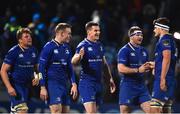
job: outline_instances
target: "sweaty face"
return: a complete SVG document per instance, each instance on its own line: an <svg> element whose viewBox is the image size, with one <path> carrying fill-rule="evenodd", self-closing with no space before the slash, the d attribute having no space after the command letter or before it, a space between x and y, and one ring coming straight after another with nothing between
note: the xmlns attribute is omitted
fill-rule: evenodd
<svg viewBox="0 0 180 114"><path fill-rule="evenodd" d="M88 30L88 37L89 37L93 40L99 40L100 34L100 27L98 26L92 26L90 30Z"/></svg>
<svg viewBox="0 0 180 114"><path fill-rule="evenodd" d="M64 32L63 33L64 37L64 41L65 43L69 43L71 39L71 29L70 28L66 28Z"/></svg>
<svg viewBox="0 0 180 114"><path fill-rule="evenodd" d="M23 33L21 38L19 39L19 43L25 47L29 47L32 46L32 38L30 34L28 33Z"/></svg>
<svg viewBox="0 0 180 114"><path fill-rule="evenodd" d="M141 33L137 33L132 36L131 37L132 40L135 44L140 45L142 43L143 39L143 34Z"/></svg>
<svg viewBox="0 0 180 114"><path fill-rule="evenodd" d="M154 33L154 37L159 37L160 35L159 30L160 29L156 27L155 26L153 31Z"/></svg>

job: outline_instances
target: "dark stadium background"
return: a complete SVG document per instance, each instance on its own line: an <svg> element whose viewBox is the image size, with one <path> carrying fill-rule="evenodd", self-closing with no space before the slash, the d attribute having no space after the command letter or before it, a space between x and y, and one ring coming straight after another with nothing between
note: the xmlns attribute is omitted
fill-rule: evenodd
<svg viewBox="0 0 180 114"><path fill-rule="evenodd" d="M54 36L52 31L54 27L53 24L57 24L59 22L65 22L69 23L73 26L72 30L72 40L70 44L73 54L76 46L86 36L84 28L85 23L91 20L96 20L100 19L99 23L101 27L101 40L105 47L106 55L108 62L111 67L112 71L117 87L117 91L113 94L109 94L109 90L106 78L104 78L104 86L105 90L103 94L104 94L104 105L100 107L100 112L118 112L118 89L120 77L117 72L116 65L117 67L116 56L118 51L128 40L127 31L131 25L136 25L140 26L143 30L144 36L143 45L148 49L150 56L150 60L153 60L154 56L154 47L156 40L153 36L153 28L152 21L158 17L168 17L171 22L170 26L172 35L175 32L180 32L180 15L179 0L5 0L0 5L0 67L5 55L10 48L17 43L16 41L15 34L18 27L24 27L31 26L33 33L33 43L38 49L40 51L44 44L48 41ZM38 88L34 88L36 92L32 92L31 112L46 112L47 106L44 105L42 101L39 101ZM9 100L7 92L1 80L0 81L0 112L7 112L9 109ZM177 83L177 88L174 109L175 112L180 112L180 109L176 108L180 106L180 91L177 89L180 88L180 83ZM78 98L72 106L72 109L77 110L80 112L83 112L83 108ZM146 74L146 82L151 92L153 77L151 74ZM180 61L178 56L177 66L176 73L177 82L180 82ZM75 69L77 81L79 77L78 71L79 72L80 67L76 67ZM34 20L38 19L39 21L37 25L33 29L33 18ZM176 40L177 45L179 49L180 41Z"/></svg>

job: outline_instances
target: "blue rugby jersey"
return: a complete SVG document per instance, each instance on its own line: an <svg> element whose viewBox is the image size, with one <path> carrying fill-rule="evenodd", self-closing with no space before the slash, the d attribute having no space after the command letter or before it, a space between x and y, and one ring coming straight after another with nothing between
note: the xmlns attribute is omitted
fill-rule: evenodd
<svg viewBox="0 0 180 114"><path fill-rule="evenodd" d="M175 72L175 68L177 56L177 50L176 45L173 39L175 39L171 36L173 35L165 34L167 35L162 36L158 41L156 44L155 55L155 78L159 80L160 79L162 67L163 53L164 50L170 50L171 52L171 59L169 69L167 73L166 79L170 80L174 80Z"/></svg>
<svg viewBox="0 0 180 114"><path fill-rule="evenodd" d="M118 53L118 59L117 57L118 64L123 64L127 66L127 67L134 68L138 68L143 64L148 61L148 55L147 51L144 47L140 46L139 47L135 47L130 43L127 44L120 49ZM144 84L143 79L144 81L143 77L143 73L133 73L131 74L122 74L121 82L143 82Z"/></svg>
<svg viewBox="0 0 180 114"><path fill-rule="evenodd" d="M6 56L5 55L4 63L8 64L12 66L12 68L9 72L9 76L13 81L22 83L26 83L33 78L34 74L34 65L36 65L38 61L38 55L37 50L33 47L27 48L29 49L24 49L18 45L15 45L15 46L11 48Z"/></svg>
<svg viewBox="0 0 180 114"><path fill-rule="evenodd" d="M80 53L79 52L82 47L84 47L85 54L84 55L81 61L81 63L82 67L80 80L94 81L99 82L101 81L102 73L103 62L104 50L102 45L99 41L97 42L93 42L89 41L86 37L84 40L80 42L76 49L76 53Z"/></svg>
<svg viewBox="0 0 180 114"><path fill-rule="evenodd" d="M67 44L59 44L57 41L53 40L49 42L43 47L43 48L40 55L39 64L39 71L42 75L43 79L40 80L40 85L43 86L45 85L45 79L49 80L53 80L61 82L62 85L66 85L67 80L68 76L67 75L69 71L70 73L72 83L73 82L75 82L75 78L71 63L71 53Z"/></svg>

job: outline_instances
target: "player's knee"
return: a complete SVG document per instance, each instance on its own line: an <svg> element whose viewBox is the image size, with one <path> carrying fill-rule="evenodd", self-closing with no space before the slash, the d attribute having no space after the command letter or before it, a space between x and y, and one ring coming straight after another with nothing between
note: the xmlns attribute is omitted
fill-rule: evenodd
<svg viewBox="0 0 180 114"><path fill-rule="evenodd" d="M62 113L69 113L70 111L70 107L68 106L62 106Z"/></svg>
<svg viewBox="0 0 180 114"><path fill-rule="evenodd" d="M61 104L56 104L58 105L51 105L50 107L51 113L61 113L62 112L62 108Z"/></svg>
<svg viewBox="0 0 180 114"><path fill-rule="evenodd" d="M130 113L130 108L128 106L122 105L120 107L120 112L123 113Z"/></svg>
<svg viewBox="0 0 180 114"><path fill-rule="evenodd" d="M22 103L20 104L19 104L13 107L11 107L11 113L16 113L20 112L24 113L28 112L28 108L26 103Z"/></svg>
<svg viewBox="0 0 180 114"><path fill-rule="evenodd" d="M96 110L94 109L89 109L85 111L88 113L96 113Z"/></svg>

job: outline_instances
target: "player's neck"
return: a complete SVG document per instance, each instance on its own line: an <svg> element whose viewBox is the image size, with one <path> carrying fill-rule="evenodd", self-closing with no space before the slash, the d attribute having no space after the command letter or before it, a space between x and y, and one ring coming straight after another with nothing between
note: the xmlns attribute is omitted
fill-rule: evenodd
<svg viewBox="0 0 180 114"><path fill-rule="evenodd" d="M54 41L55 41L59 44L63 44L62 40L61 40L56 37L55 37Z"/></svg>
<svg viewBox="0 0 180 114"><path fill-rule="evenodd" d="M19 46L22 50L30 48L28 47L30 46L26 46L20 43L18 44Z"/></svg>
<svg viewBox="0 0 180 114"><path fill-rule="evenodd" d="M162 31L160 37L161 37L165 35L170 33L167 31Z"/></svg>
<svg viewBox="0 0 180 114"><path fill-rule="evenodd" d="M92 42L97 42L97 40L89 37L87 37L88 40Z"/></svg>
<svg viewBox="0 0 180 114"><path fill-rule="evenodd" d="M134 47L138 47L141 46L137 44L132 41L130 41L130 45L131 43Z"/></svg>

